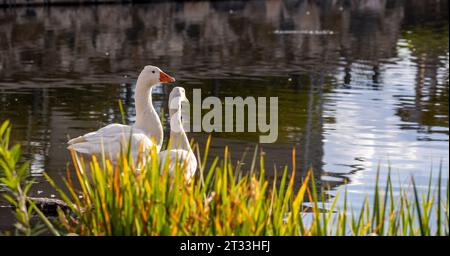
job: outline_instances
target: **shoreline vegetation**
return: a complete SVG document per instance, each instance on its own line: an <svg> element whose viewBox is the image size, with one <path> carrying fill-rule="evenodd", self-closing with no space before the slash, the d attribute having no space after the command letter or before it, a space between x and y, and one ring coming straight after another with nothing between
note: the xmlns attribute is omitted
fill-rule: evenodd
<svg viewBox="0 0 450 256"><path fill-rule="evenodd" d="M318 199L321 192L317 191L312 171L304 178L298 189L294 189L295 172L284 168L281 180L275 179L271 185L265 176L264 157L255 153L251 169L245 172L231 162L229 149L225 147L224 156L217 156L208 167L206 161L212 138L207 139L202 158L198 145L193 146L199 161L198 178L188 184L184 179L183 168L179 163L173 175L168 173L168 163L160 169L156 150L151 150L151 161L142 156L140 163L145 163L145 167L137 167L125 148L116 164L102 157L86 161L75 153L71 152L74 170L67 168L67 172L76 172L76 180L66 179L64 188L58 187L51 177L45 176L58 193L66 209L57 208L57 217L48 217L27 194L34 182L28 178L28 163L21 163L20 145L10 146L9 135L12 128L7 120L0 127L0 182L5 192L1 194L13 207L16 220L15 232L1 232L7 235L36 235L41 234L66 235L257 235L281 236L286 235L302 236L339 235L362 236L368 235L407 236L449 235L449 184L447 180L446 191L441 191L444 185L439 171L439 184L435 191L431 189L431 183L425 193L419 193L413 178L411 188L394 192L389 174L384 188L379 187L378 176L372 201L368 197L358 213L347 206L352 202L347 202L346 191L340 191L328 205ZM338 199L344 199L344 208L336 207ZM32 221L32 216L38 216L37 221ZM257 160L260 168L255 168ZM293 157L293 170L296 163Z"/></svg>

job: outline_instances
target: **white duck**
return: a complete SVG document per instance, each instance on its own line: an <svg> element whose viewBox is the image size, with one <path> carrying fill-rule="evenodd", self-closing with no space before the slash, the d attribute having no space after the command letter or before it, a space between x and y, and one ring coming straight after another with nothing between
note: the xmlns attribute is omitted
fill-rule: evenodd
<svg viewBox="0 0 450 256"><path fill-rule="evenodd" d="M165 73L157 67L148 65L144 67L139 76L136 83L135 95L136 121L132 126L114 123L106 126L94 132L91 132L68 141L68 148L84 154L101 154L103 150L108 157L114 160L117 156L121 149L126 150L131 136L131 144L130 151L134 160L139 151L139 147L143 147L144 152L148 152L155 143L159 153L163 139L163 129L158 115L152 104L152 87L160 83L166 83L175 82L175 79Z"/></svg>
<svg viewBox="0 0 450 256"><path fill-rule="evenodd" d="M160 152L159 157L161 170L164 168L166 161L169 161L168 165L169 167L169 173L173 173L177 162L180 164L181 169L185 171L185 177L187 181L190 181L194 175L197 168L197 160L192 150L188 139L183 127L181 115L181 103L184 101L188 101L185 95L185 90L180 87L174 87L169 96L170 133L170 139L169 143L170 147L166 150Z"/></svg>

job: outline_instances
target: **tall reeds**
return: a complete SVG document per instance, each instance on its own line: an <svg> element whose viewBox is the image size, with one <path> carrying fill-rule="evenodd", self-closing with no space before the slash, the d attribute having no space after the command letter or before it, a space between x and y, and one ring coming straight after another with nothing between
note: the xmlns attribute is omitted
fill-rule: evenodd
<svg viewBox="0 0 450 256"><path fill-rule="evenodd" d="M157 154L153 148L150 156L142 156L140 163L136 163L124 149L116 164L101 156L101 161L95 156L87 160L71 151L74 168L67 171L75 173L76 179L65 178L65 188L60 187L46 174L47 179L58 191L60 196L70 207L70 213L59 210L58 221L47 221L46 226L55 229L52 234L107 235L273 235L279 236L288 235L320 236L325 235L387 235L391 236L410 235L449 235L449 187L448 180L446 192L441 191L443 179L440 171L439 184L435 190L430 181L427 191L419 191L412 178L412 191L402 188L394 193L389 173L386 184L380 186L378 176L372 201L368 197L360 208L350 207L346 189L339 190L334 198L325 203L316 184L313 172L309 172L300 184L295 184L295 158L291 170L285 167L280 178L276 178L272 181L267 180L263 154L259 155L255 153L251 169L245 171L235 166L231 160L229 148L225 148L223 156L216 156L213 161L207 161L211 139L208 138L202 156L198 145L194 146L199 164L198 176L190 182L185 181L182 164L177 164L174 173L168 172L168 163L164 166L159 166ZM21 201L21 195L16 193L14 197L9 197L10 202L18 205L16 212L18 223L27 223L26 210ZM14 159L18 159L18 153L14 153ZM1 143L3 146L5 139L3 135ZM254 166L259 161L258 169ZM2 183L8 180L2 179Z"/></svg>

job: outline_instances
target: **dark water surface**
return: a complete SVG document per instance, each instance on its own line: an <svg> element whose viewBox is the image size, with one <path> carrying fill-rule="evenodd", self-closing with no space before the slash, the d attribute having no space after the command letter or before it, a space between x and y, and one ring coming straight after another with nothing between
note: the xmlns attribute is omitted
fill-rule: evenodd
<svg viewBox="0 0 450 256"><path fill-rule="evenodd" d="M177 78L177 85L185 87L190 98L193 88L201 88L203 96L252 96L279 97L279 137L275 144L262 145L266 153L266 166L282 166L291 162L291 149L296 146L298 173L302 175L312 166L323 182L335 189L348 181L350 200L358 203L364 194L372 191L377 167L385 172L389 163L400 184L408 183L411 173L419 186L426 186L432 167L436 172L441 161L447 181L449 161L449 40L448 1L377 1L290 1L268 0L264 1L199 2L65 7L0 9L0 120L11 119L14 126L13 141L23 144L25 157L30 160L32 174L40 178L45 171L55 178L64 175L69 156L66 146L67 138L77 136L113 122L122 122L117 100L124 102L128 122L133 122L134 114L133 96L135 79L144 65L157 65ZM258 142L258 134L238 133L215 133L213 137L213 152L222 152L224 144L230 146L234 156L239 156ZM171 87L163 84L154 91L154 103L158 111L168 113L166 104ZM48 184L40 182L32 193L49 196ZM202 144L207 135L203 133L189 133Z"/></svg>

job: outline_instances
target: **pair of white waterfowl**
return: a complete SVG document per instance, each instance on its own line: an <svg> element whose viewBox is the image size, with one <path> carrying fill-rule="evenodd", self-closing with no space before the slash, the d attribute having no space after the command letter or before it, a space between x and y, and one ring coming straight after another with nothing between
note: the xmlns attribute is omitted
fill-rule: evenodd
<svg viewBox="0 0 450 256"><path fill-rule="evenodd" d="M82 154L97 155L104 153L111 159L116 160L121 150L130 147L130 152L133 159L137 159L140 153L148 156L152 147L156 147L158 154L161 167L165 166L167 160L171 162L168 164L170 172L173 172L178 162L185 172L185 179L190 180L195 173L197 166L197 161L193 152L186 134L183 128L181 117L181 103L187 100L184 89L180 87L175 87L171 92L169 98L169 107L170 123L171 129L169 142L170 148L164 151L160 151L163 141L163 128L159 117L152 103L152 88L156 85L162 83L172 83L176 80L157 67L153 66L145 66L137 79L135 93L136 120L133 125L113 124L108 125L96 131L88 133L68 141L68 149L72 149Z"/></svg>

